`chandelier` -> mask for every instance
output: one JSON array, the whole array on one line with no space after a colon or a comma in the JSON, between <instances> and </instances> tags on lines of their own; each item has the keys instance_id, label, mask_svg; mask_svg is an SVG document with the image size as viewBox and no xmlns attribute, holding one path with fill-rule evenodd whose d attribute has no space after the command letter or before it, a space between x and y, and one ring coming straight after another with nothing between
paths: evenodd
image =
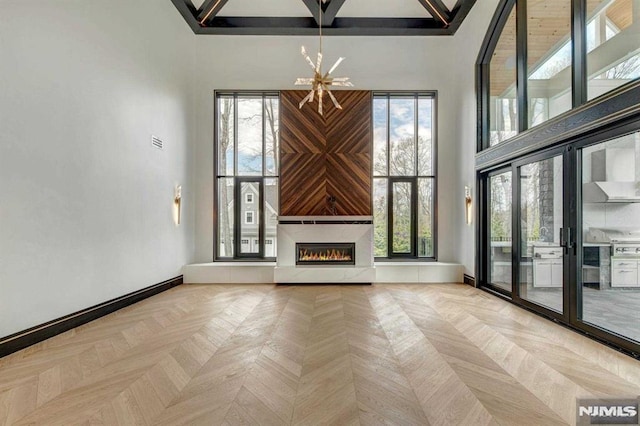
<instances>
[{"instance_id":1,"label":"chandelier","mask_svg":"<svg viewBox=\"0 0 640 426\"><path fill-rule=\"evenodd\" d=\"M314 76L310 78L297 78L294 85L304 85L311 86L311 90L307 95L299 104L300 110L307 102L312 103L317 93L318 103L318 113L323 116L323 96L326 91L336 108L341 110L342 108L331 91L329 86L336 86L351 87L354 85L349 81L349 77L331 77L332 73L345 58L341 56L325 75L321 69L323 55L322 50L322 5L327 0L318 1L319 9L319 48L315 65L308 55L304 46L301 49L301 54L314 71Z\"/></svg>"}]
</instances>

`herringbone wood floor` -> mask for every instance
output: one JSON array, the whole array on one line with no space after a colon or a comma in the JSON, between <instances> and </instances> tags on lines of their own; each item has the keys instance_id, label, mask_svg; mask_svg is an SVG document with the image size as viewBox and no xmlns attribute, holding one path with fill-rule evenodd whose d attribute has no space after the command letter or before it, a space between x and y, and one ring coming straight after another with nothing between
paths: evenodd
<instances>
[{"instance_id":1,"label":"herringbone wood floor","mask_svg":"<svg viewBox=\"0 0 640 426\"><path fill-rule=\"evenodd\" d=\"M599 344L469 286L449 285L299 286L248 285L244 286L184 285L0 360L0 424L93 425L173 424L206 425L237 424L285 425L289 424L502 425L550 425L575 423L575 397L600 396L637 396L640 392L640 363Z\"/></svg>"}]
</instances>

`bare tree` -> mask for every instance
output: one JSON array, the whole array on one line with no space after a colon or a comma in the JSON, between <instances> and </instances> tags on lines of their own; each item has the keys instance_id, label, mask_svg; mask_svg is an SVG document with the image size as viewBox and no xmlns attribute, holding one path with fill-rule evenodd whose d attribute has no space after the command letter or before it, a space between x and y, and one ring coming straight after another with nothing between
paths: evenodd
<instances>
[{"instance_id":1,"label":"bare tree","mask_svg":"<svg viewBox=\"0 0 640 426\"><path fill-rule=\"evenodd\" d=\"M219 170L226 174L227 172L227 151L230 145L233 146L233 128L234 124L233 109L233 98L225 97L220 99L220 120L219 125L218 148ZM219 253L225 257L232 255L233 236L230 227L229 211L231 206L229 198L229 190L225 179L219 180L218 191L220 203L218 207L219 227L219 234L220 242L224 247L224 253Z\"/></svg>"},{"instance_id":2,"label":"bare tree","mask_svg":"<svg viewBox=\"0 0 640 426\"><path fill-rule=\"evenodd\" d=\"M603 78L610 79L626 79L637 78L640 74L640 55L636 55L606 71Z\"/></svg>"},{"instance_id":3,"label":"bare tree","mask_svg":"<svg viewBox=\"0 0 640 426\"><path fill-rule=\"evenodd\" d=\"M505 173L491 178L491 240L496 241L507 241L511 239L512 233L511 219L512 203L512 181L510 173Z\"/></svg>"},{"instance_id":4,"label":"bare tree","mask_svg":"<svg viewBox=\"0 0 640 426\"><path fill-rule=\"evenodd\" d=\"M498 144L515 135L515 131L517 124L517 117L518 113L517 108L517 102L515 98L498 98L495 100L498 117L494 118L497 122L495 124L497 128L490 132L490 146ZM511 130L506 130L508 128Z\"/></svg>"},{"instance_id":5,"label":"bare tree","mask_svg":"<svg viewBox=\"0 0 640 426\"><path fill-rule=\"evenodd\" d=\"M263 106L264 111L250 115L238 117L239 126L246 127L251 127L260 126L265 133L265 139L258 145L250 146L244 145L241 158L239 158L241 168L246 173L258 175L266 174L267 170L262 171L262 165L263 145L265 158L272 161L272 168L267 160L265 163L273 172L279 171L279 120L279 114L278 99L274 97L266 97ZM263 116L265 120L263 123Z\"/></svg>"},{"instance_id":6,"label":"bare tree","mask_svg":"<svg viewBox=\"0 0 640 426\"><path fill-rule=\"evenodd\" d=\"M279 112L278 103L278 99L269 97L270 98L266 98L265 108L267 123L267 130L270 134L272 143L265 148L265 154L267 158L271 157L273 159L274 171L278 174L279 166L279 157L278 153L279 147L279 125L278 116Z\"/></svg>"}]
</instances>

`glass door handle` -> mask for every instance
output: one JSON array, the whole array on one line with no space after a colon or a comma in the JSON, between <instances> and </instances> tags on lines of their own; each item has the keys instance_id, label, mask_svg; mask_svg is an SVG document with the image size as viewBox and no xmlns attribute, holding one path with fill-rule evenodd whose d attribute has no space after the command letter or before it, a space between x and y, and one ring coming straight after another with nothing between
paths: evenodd
<instances>
[{"instance_id":1,"label":"glass door handle","mask_svg":"<svg viewBox=\"0 0 640 426\"><path fill-rule=\"evenodd\" d=\"M573 228L567 227L566 230L567 234L566 238L567 248L573 248L575 244L573 240L572 229Z\"/></svg>"},{"instance_id":2,"label":"glass door handle","mask_svg":"<svg viewBox=\"0 0 640 426\"><path fill-rule=\"evenodd\" d=\"M560 228L559 232L560 242L560 246L566 248L565 252L568 254L569 249L574 248L575 244L572 239L572 228L568 227L562 227L564 228Z\"/></svg>"}]
</instances>

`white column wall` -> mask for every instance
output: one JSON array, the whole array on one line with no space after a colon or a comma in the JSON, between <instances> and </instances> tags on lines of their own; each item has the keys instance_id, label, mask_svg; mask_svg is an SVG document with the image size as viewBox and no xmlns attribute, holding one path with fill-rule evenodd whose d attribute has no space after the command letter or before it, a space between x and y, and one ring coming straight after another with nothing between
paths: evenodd
<instances>
[{"instance_id":1,"label":"white column wall","mask_svg":"<svg viewBox=\"0 0 640 426\"><path fill-rule=\"evenodd\" d=\"M455 255L452 260L463 265L465 274L475 276L475 240L477 224L474 217L471 225L467 225L464 211L465 195L465 186L472 187L472 199L474 211L477 207L475 176L475 158L477 138L477 109L475 85L475 65L480 48L499 0L483 0L477 2L454 37L455 46L452 54L456 59L450 73L455 76L456 84L451 107L456 113L456 121L452 129L452 142L455 146L450 163L456 172L450 186L453 209L449 211L439 210L440 215L449 216L455 228L451 242L455 248ZM439 233L439 238L445 237Z\"/></svg>"}]
</instances>

